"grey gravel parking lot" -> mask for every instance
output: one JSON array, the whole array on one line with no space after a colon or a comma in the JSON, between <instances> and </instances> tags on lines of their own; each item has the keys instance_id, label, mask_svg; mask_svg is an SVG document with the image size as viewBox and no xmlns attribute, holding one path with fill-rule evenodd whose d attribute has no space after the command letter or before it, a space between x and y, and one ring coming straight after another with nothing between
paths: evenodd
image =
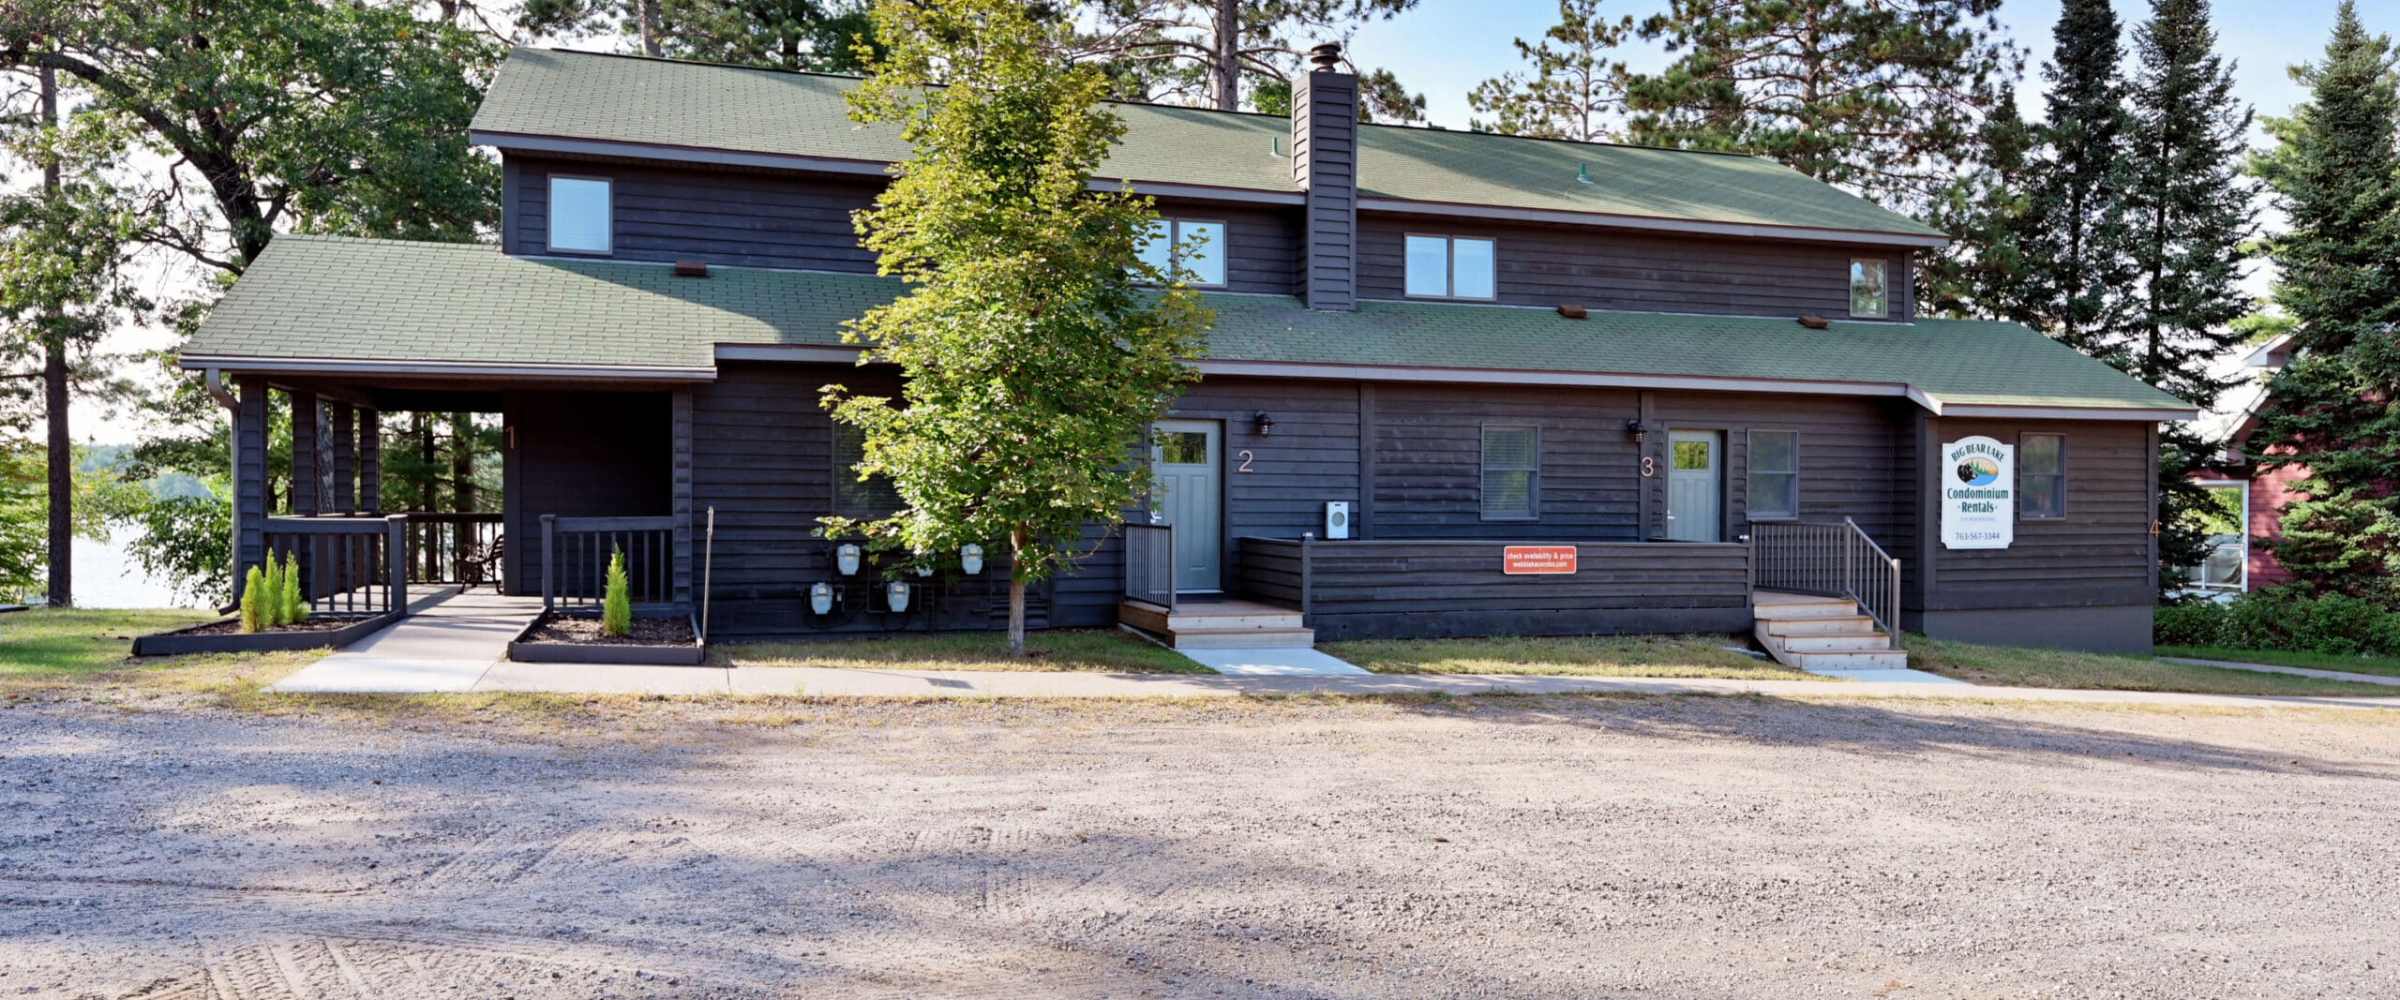
<instances>
[{"instance_id":1,"label":"grey gravel parking lot","mask_svg":"<svg viewBox=\"0 0 2400 1000\"><path fill-rule=\"evenodd\" d=\"M0 995L187 998L492 997L2367 997L2400 995L2400 733L2387 712L2186 712L1955 703L1798 703L1746 698L1494 699L1438 701L796 709L772 719L523 732L504 725L314 713L271 718L202 710L128 711L70 700L25 702L0 713Z\"/></svg>"}]
</instances>

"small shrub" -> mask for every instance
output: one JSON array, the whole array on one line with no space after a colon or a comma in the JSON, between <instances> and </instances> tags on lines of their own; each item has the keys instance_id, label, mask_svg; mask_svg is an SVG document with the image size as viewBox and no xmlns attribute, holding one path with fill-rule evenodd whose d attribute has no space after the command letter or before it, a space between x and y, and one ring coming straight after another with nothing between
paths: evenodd
<instances>
[{"instance_id":1,"label":"small shrub","mask_svg":"<svg viewBox=\"0 0 2400 1000\"><path fill-rule=\"evenodd\" d=\"M265 577L260 567L252 566L246 571L240 604L240 631L248 633L258 632L266 627L265 610L267 598L265 592Z\"/></svg>"},{"instance_id":2,"label":"small shrub","mask_svg":"<svg viewBox=\"0 0 2400 1000\"><path fill-rule=\"evenodd\" d=\"M2366 651L2373 640L2379 624L2387 614L2379 605L2361 598L2331 593L2309 601L2297 602L2299 612L2294 639L2299 649L2332 655L2357 655Z\"/></svg>"},{"instance_id":3,"label":"small shrub","mask_svg":"<svg viewBox=\"0 0 2400 1000\"><path fill-rule=\"evenodd\" d=\"M2290 649L2292 640L2288 618L2293 614L2292 603L2281 591L2270 591L2248 593L2227 606L2219 628L2218 642L2226 646L2267 649Z\"/></svg>"},{"instance_id":4,"label":"small shrub","mask_svg":"<svg viewBox=\"0 0 2400 1000\"><path fill-rule=\"evenodd\" d=\"M622 550L613 548L606 575L602 620L604 634L614 637L622 637L630 634L632 620L629 587Z\"/></svg>"},{"instance_id":5,"label":"small shrub","mask_svg":"<svg viewBox=\"0 0 2400 1000\"><path fill-rule=\"evenodd\" d=\"M280 597L283 604L283 624L295 624L307 620L310 612L302 589L296 553L288 553L284 576L284 587Z\"/></svg>"},{"instance_id":6,"label":"small shrub","mask_svg":"<svg viewBox=\"0 0 2400 1000\"><path fill-rule=\"evenodd\" d=\"M2193 600L2159 606L2154 617L2154 641L2162 645L2207 646L2220 643L2229 614L2227 605L2211 601Z\"/></svg>"},{"instance_id":7,"label":"small shrub","mask_svg":"<svg viewBox=\"0 0 2400 1000\"><path fill-rule=\"evenodd\" d=\"M285 571L270 549L264 564L263 587L260 616L262 626L269 628L287 624L283 617L285 610L283 596Z\"/></svg>"}]
</instances>

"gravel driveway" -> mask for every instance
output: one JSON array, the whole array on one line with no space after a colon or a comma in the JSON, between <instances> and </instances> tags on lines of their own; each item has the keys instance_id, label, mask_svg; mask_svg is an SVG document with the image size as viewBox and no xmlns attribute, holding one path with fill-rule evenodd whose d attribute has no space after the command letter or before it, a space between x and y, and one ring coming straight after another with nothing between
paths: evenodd
<instances>
[{"instance_id":1,"label":"gravel driveway","mask_svg":"<svg viewBox=\"0 0 2400 1000\"><path fill-rule=\"evenodd\" d=\"M705 719L645 732L525 736L491 724L120 711L62 700L0 710L0 995L224 998L713 996L944 997L2363 997L2400 995L2400 729L2385 712L2204 713L1677 698L1041 707L925 706L797 711L797 724L752 727Z\"/></svg>"}]
</instances>

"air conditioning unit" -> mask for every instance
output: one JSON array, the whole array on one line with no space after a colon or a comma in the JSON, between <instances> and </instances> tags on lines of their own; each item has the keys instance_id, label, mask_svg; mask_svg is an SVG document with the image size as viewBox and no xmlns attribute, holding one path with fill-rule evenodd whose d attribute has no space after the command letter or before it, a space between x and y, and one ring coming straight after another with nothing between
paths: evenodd
<instances>
[{"instance_id":1,"label":"air conditioning unit","mask_svg":"<svg viewBox=\"0 0 2400 1000\"><path fill-rule=\"evenodd\" d=\"M1351 504L1346 501L1330 501L1325 504L1324 517L1324 538L1331 540L1345 540L1351 538Z\"/></svg>"}]
</instances>

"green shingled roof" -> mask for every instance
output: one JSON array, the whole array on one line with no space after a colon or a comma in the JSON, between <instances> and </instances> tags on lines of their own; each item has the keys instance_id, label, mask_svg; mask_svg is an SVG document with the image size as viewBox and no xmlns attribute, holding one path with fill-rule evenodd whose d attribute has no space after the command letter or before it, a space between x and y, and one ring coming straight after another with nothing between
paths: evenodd
<instances>
[{"instance_id":1,"label":"green shingled roof","mask_svg":"<svg viewBox=\"0 0 2400 1000\"><path fill-rule=\"evenodd\" d=\"M1762 158L1534 139L1419 128L1365 126L1360 131L1359 188L1362 197L1616 215L1655 219L1939 236L1938 231ZM888 162L909 153L893 127L856 125L847 118L843 94L857 83L853 78L599 54L520 48L502 65L472 125L475 131L742 152ZM1100 173L1129 180L1292 193L1288 123L1282 117L1138 104L1118 104L1129 132Z\"/></svg>"},{"instance_id":2,"label":"green shingled roof","mask_svg":"<svg viewBox=\"0 0 2400 1000\"><path fill-rule=\"evenodd\" d=\"M708 279L676 278L667 265L507 256L488 246L282 235L251 266L183 351L186 365L214 364L231 369L300 359L508 366L543 365L683 369L705 378L719 345L840 346L840 323L897 294L897 282L872 276L717 267ZM1369 301L1354 312L1312 311L1288 296L1213 294L1203 297L1217 313L1206 359L1216 361L1703 378L1745 378L1839 385L1907 386L1946 404L2136 409L2187 408L2179 401L2024 327L1998 322L1922 320L1907 324L1839 322L1819 332L1786 319L1595 311L1587 321L1567 320L1549 310L1499 306Z\"/></svg>"}]
</instances>

